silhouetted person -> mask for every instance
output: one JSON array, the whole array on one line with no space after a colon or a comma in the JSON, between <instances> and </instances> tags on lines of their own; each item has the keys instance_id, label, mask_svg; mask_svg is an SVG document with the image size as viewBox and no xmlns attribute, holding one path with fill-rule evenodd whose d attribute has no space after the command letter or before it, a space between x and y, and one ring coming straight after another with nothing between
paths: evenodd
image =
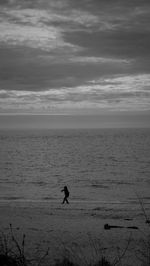
<instances>
[{"instance_id":1,"label":"silhouetted person","mask_svg":"<svg viewBox=\"0 0 150 266\"><path fill-rule=\"evenodd\" d=\"M63 186L65 187L60 191L63 192L64 192L65 196L62 203L63 204L66 202L68 204L70 203L68 202L69 192L67 186Z\"/></svg>"}]
</instances>

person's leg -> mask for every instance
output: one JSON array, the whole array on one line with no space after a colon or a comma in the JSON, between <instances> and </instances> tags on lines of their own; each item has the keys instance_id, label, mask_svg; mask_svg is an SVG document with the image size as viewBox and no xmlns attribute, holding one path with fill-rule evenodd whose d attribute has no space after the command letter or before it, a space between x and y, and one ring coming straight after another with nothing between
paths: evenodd
<instances>
[{"instance_id":1,"label":"person's leg","mask_svg":"<svg viewBox=\"0 0 150 266\"><path fill-rule=\"evenodd\" d=\"M62 203L63 205L65 201L65 196Z\"/></svg>"},{"instance_id":2,"label":"person's leg","mask_svg":"<svg viewBox=\"0 0 150 266\"><path fill-rule=\"evenodd\" d=\"M69 202L67 198L69 197L66 197L66 203L69 204Z\"/></svg>"}]
</instances>

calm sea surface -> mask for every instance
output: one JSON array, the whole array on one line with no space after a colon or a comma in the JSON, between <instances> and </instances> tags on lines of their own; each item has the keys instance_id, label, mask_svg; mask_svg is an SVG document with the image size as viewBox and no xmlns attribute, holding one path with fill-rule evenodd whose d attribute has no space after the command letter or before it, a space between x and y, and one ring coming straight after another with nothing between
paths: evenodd
<instances>
[{"instance_id":1,"label":"calm sea surface","mask_svg":"<svg viewBox=\"0 0 150 266\"><path fill-rule=\"evenodd\" d=\"M0 131L0 201L61 201L63 196L61 189L67 184L70 191L70 201L92 201L121 203L126 202L133 202L136 198L136 191L139 196L143 198L144 202L150 202L150 129L107 129L89 130L46 130L32 131L28 130L24 131Z\"/></svg>"}]
</instances>

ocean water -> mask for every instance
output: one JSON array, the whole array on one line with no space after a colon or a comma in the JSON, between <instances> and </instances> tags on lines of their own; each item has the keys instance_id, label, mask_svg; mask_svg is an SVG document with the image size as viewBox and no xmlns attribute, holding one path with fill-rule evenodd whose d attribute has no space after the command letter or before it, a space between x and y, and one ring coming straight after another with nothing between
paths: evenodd
<instances>
[{"instance_id":1,"label":"ocean water","mask_svg":"<svg viewBox=\"0 0 150 266\"><path fill-rule=\"evenodd\" d=\"M20 201L36 202L43 201L47 202L52 201L61 202L63 197L61 190L66 184L70 191L70 202L95 202L118 203L133 202L137 200L136 192L145 202L150 204L150 129L86 129L82 130L50 130L0 131L0 202L7 201L9 202Z\"/></svg>"}]
</instances>

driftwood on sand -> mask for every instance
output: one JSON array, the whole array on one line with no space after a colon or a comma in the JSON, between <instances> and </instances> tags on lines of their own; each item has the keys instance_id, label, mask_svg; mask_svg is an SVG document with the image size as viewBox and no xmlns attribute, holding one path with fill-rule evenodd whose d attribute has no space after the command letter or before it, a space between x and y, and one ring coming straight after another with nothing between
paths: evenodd
<instances>
[{"instance_id":1,"label":"driftwood on sand","mask_svg":"<svg viewBox=\"0 0 150 266\"><path fill-rule=\"evenodd\" d=\"M113 228L121 228L134 229L138 229L138 227L136 226L129 226L125 227L127 226L122 226L114 225L104 224L104 228L105 230L109 230Z\"/></svg>"}]
</instances>

